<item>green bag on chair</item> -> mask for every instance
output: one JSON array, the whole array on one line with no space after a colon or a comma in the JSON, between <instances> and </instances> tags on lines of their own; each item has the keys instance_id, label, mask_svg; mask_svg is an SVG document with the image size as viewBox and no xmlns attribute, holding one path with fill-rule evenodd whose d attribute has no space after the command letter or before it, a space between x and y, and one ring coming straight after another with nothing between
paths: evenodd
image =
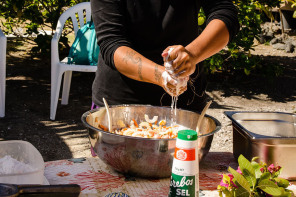
<instances>
[{"instance_id":1,"label":"green bag on chair","mask_svg":"<svg viewBox=\"0 0 296 197\"><path fill-rule=\"evenodd\" d=\"M89 21L82 27L77 31L77 34L75 39L70 49L70 51L68 57L68 64L87 65L97 65L98 57L100 51L99 47L97 43L96 34L94 25L92 21Z\"/></svg>"}]
</instances>

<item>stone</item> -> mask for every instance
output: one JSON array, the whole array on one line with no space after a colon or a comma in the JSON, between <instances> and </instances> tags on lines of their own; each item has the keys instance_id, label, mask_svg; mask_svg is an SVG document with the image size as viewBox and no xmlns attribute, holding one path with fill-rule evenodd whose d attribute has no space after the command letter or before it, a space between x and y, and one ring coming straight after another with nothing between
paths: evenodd
<instances>
[{"instance_id":1,"label":"stone","mask_svg":"<svg viewBox=\"0 0 296 197\"><path fill-rule=\"evenodd\" d=\"M258 40L260 44L264 44L266 42L265 38L263 34L259 34L258 36Z\"/></svg>"},{"instance_id":2,"label":"stone","mask_svg":"<svg viewBox=\"0 0 296 197\"><path fill-rule=\"evenodd\" d=\"M270 40L274 38L274 33L272 31L268 31L265 35L265 38L268 40Z\"/></svg>"},{"instance_id":3,"label":"stone","mask_svg":"<svg viewBox=\"0 0 296 197\"><path fill-rule=\"evenodd\" d=\"M285 51L288 53L292 53L294 50L294 44L293 46L291 40L288 40L285 44Z\"/></svg>"},{"instance_id":4,"label":"stone","mask_svg":"<svg viewBox=\"0 0 296 197\"><path fill-rule=\"evenodd\" d=\"M285 44L281 43L277 43L273 45L272 45L274 49L283 50L285 50L286 47Z\"/></svg>"},{"instance_id":5,"label":"stone","mask_svg":"<svg viewBox=\"0 0 296 197\"><path fill-rule=\"evenodd\" d=\"M270 41L271 46L272 45L280 42L279 40L281 40L277 37L276 37L274 38Z\"/></svg>"}]
</instances>

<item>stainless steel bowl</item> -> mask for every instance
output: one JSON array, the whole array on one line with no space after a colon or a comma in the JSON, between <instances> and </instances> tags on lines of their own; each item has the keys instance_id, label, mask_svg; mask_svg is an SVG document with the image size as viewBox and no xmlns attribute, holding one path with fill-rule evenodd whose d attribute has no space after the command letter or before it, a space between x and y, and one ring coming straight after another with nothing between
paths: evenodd
<instances>
[{"instance_id":1,"label":"stainless steel bowl","mask_svg":"<svg viewBox=\"0 0 296 197\"><path fill-rule=\"evenodd\" d=\"M148 177L160 178L161 177L168 177L171 175L171 171L176 139L154 139L126 136L109 133L93 126L93 116L103 125L108 128L108 120L105 108L101 108L85 112L82 116L82 122L87 128L89 133L89 137L91 145L98 156L102 160L117 171L131 176ZM138 122L144 121L144 115L146 114L151 118L154 116L158 116L158 120L165 119L167 120L167 125L170 125L171 119L171 108L167 107L159 107L147 105L115 105L110 107L110 113L112 117L112 124L113 128L120 128L123 120L123 122L128 125L133 118ZM209 151L213 138L213 134L220 130L221 126L220 122L214 118L208 115L206 115L202 124L198 141L199 145L199 160L201 161ZM200 114L192 111L177 109L176 114L176 123L185 127L195 130Z\"/></svg>"}]
</instances>

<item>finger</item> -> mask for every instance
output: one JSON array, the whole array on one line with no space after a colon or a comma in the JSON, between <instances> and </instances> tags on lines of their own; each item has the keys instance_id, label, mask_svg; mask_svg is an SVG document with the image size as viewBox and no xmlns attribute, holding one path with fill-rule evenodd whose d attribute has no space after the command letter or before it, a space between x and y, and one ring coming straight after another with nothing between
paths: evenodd
<instances>
[{"instance_id":1,"label":"finger","mask_svg":"<svg viewBox=\"0 0 296 197\"><path fill-rule=\"evenodd\" d=\"M187 90L187 86L184 86L182 87L178 90L177 95L178 96L182 94Z\"/></svg>"},{"instance_id":2,"label":"finger","mask_svg":"<svg viewBox=\"0 0 296 197\"><path fill-rule=\"evenodd\" d=\"M167 57L171 54L168 53L170 49L170 48L174 48L174 46L168 46L162 53L161 55L163 58L164 63L166 61L170 61L173 60L171 58L168 60L167 59Z\"/></svg>"},{"instance_id":3,"label":"finger","mask_svg":"<svg viewBox=\"0 0 296 197\"><path fill-rule=\"evenodd\" d=\"M171 60L171 64L173 69L174 74L176 74L180 72L181 71L186 69L186 61L183 61L179 56L179 54L177 58L172 61Z\"/></svg>"},{"instance_id":4,"label":"finger","mask_svg":"<svg viewBox=\"0 0 296 197\"><path fill-rule=\"evenodd\" d=\"M177 56L176 52L177 54L177 50L174 49L176 48L171 47L168 52L168 56L167 61L174 61L172 60L176 59L176 54Z\"/></svg>"},{"instance_id":5,"label":"finger","mask_svg":"<svg viewBox=\"0 0 296 197\"><path fill-rule=\"evenodd\" d=\"M176 96L176 90L175 89L165 88L165 91L171 96Z\"/></svg>"},{"instance_id":6,"label":"finger","mask_svg":"<svg viewBox=\"0 0 296 197\"><path fill-rule=\"evenodd\" d=\"M185 67L184 63L181 63L181 64L177 66L177 67L173 69L173 71L176 76L181 72L187 71L186 70L186 65Z\"/></svg>"},{"instance_id":7,"label":"finger","mask_svg":"<svg viewBox=\"0 0 296 197\"><path fill-rule=\"evenodd\" d=\"M169 87L170 94L175 95L176 95L176 89L172 88L171 90Z\"/></svg>"},{"instance_id":8,"label":"finger","mask_svg":"<svg viewBox=\"0 0 296 197\"><path fill-rule=\"evenodd\" d=\"M161 55L163 56L163 54L168 52L170 48L174 47L173 46L169 46L165 49L164 49Z\"/></svg>"},{"instance_id":9,"label":"finger","mask_svg":"<svg viewBox=\"0 0 296 197\"><path fill-rule=\"evenodd\" d=\"M196 65L194 65L190 62L189 61L183 64L177 69L176 69L172 71L176 74L174 75L176 78L189 76L194 73L195 69L196 69Z\"/></svg>"},{"instance_id":10,"label":"finger","mask_svg":"<svg viewBox=\"0 0 296 197\"><path fill-rule=\"evenodd\" d=\"M180 88L180 89L182 93L186 91L187 90L187 86L184 86Z\"/></svg>"},{"instance_id":11,"label":"finger","mask_svg":"<svg viewBox=\"0 0 296 197\"><path fill-rule=\"evenodd\" d=\"M168 55L168 52L166 51L164 51L161 55L163 58L163 60L165 63Z\"/></svg>"},{"instance_id":12,"label":"finger","mask_svg":"<svg viewBox=\"0 0 296 197\"><path fill-rule=\"evenodd\" d=\"M174 87L177 86L178 82L177 80L171 77L168 79L168 81L167 85L170 86Z\"/></svg>"},{"instance_id":13,"label":"finger","mask_svg":"<svg viewBox=\"0 0 296 197\"><path fill-rule=\"evenodd\" d=\"M188 77L188 72L185 71L187 70L183 70L181 71L177 71L179 72L175 74L175 77L178 78Z\"/></svg>"},{"instance_id":14,"label":"finger","mask_svg":"<svg viewBox=\"0 0 296 197\"><path fill-rule=\"evenodd\" d=\"M174 59L173 63L173 67L176 71L183 70L185 69L190 59L189 55L185 52L180 52L176 58Z\"/></svg>"},{"instance_id":15,"label":"finger","mask_svg":"<svg viewBox=\"0 0 296 197\"><path fill-rule=\"evenodd\" d=\"M179 52L180 54L180 49L179 49L180 47L175 45L174 46L170 46L168 52L167 50L168 54L166 62L167 61L172 61L177 58L178 54Z\"/></svg>"},{"instance_id":16,"label":"finger","mask_svg":"<svg viewBox=\"0 0 296 197\"><path fill-rule=\"evenodd\" d=\"M170 91L171 92L177 95L179 95L186 91L187 89L187 83L184 84L186 85L182 84L184 85L179 87L173 86L167 86L167 87Z\"/></svg>"},{"instance_id":17,"label":"finger","mask_svg":"<svg viewBox=\"0 0 296 197\"><path fill-rule=\"evenodd\" d=\"M167 83L167 87L171 89L176 89L176 85L178 84L175 85L171 83Z\"/></svg>"},{"instance_id":18,"label":"finger","mask_svg":"<svg viewBox=\"0 0 296 197\"><path fill-rule=\"evenodd\" d=\"M171 84L167 84L167 86L166 86L171 92L175 94L177 91L177 86Z\"/></svg>"}]
</instances>

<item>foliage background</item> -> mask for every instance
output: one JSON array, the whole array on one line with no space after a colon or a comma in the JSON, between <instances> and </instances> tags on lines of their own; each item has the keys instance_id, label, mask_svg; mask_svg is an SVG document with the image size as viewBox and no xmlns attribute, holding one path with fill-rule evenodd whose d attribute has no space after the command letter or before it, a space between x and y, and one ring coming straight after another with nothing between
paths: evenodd
<instances>
[{"instance_id":1,"label":"foliage background","mask_svg":"<svg viewBox=\"0 0 296 197\"><path fill-rule=\"evenodd\" d=\"M33 41L37 46L32 49L32 53L48 53L50 49L50 45L51 39L53 32L56 27L58 19L63 12L68 8L78 3L83 2L83 0L13 0L15 1L8 0L4 0L0 2L0 15L1 29L7 34L11 34L17 36L24 36L28 38L27 41ZM69 43L67 35L69 32L66 31L60 40L61 44L61 49L69 49Z\"/></svg>"},{"instance_id":2,"label":"foliage background","mask_svg":"<svg viewBox=\"0 0 296 197\"><path fill-rule=\"evenodd\" d=\"M223 50L219 53L209 58L205 62L206 66L209 72L213 72L217 71L228 72L243 71L247 75L249 75L251 71L256 69L260 69L262 65L260 63L260 58L251 54L251 50L253 50L254 43L255 39L259 39L259 35L262 33L261 24L265 21L273 18L272 12L270 10L274 7L279 7L281 0L235 0L233 1L237 8L238 12L238 17L240 25L241 25L240 30L236 37L228 44L227 48ZM271 75L280 75L280 70L276 68L265 68L265 73L269 73Z\"/></svg>"}]
</instances>

